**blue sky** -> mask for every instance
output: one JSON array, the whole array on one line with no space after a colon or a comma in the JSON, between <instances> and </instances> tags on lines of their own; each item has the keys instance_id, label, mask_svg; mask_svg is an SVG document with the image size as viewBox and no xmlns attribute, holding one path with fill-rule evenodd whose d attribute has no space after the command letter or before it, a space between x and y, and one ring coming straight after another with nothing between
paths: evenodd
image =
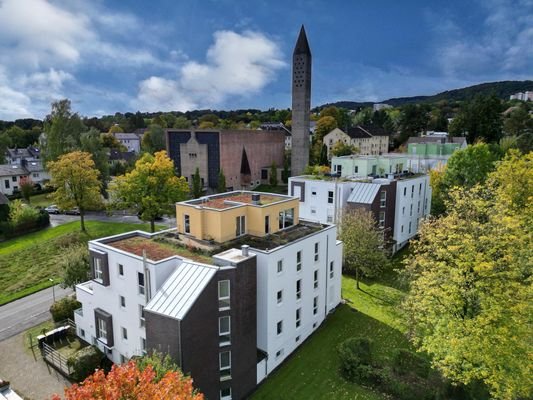
<instances>
[{"instance_id":1,"label":"blue sky","mask_svg":"<svg viewBox=\"0 0 533 400\"><path fill-rule=\"evenodd\" d=\"M163 111L205 108L220 109L290 107L290 66L292 49L301 24L305 24L313 55L312 106L338 100L377 101L393 97L428 94L488 81L533 78L533 0L442 1L284 0L151 0L102 1L98 0L0 0L0 119L31 117L42 118L49 112L51 100L67 97L71 99L75 110L88 116L130 111Z\"/></svg>"}]
</instances>

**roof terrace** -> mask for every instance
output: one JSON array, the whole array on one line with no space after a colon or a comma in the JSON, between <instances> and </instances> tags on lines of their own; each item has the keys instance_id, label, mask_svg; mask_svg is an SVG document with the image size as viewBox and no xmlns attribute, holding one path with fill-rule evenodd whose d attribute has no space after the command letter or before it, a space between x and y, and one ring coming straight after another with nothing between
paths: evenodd
<instances>
[{"instance_id":1,"label":"roof terrace","mask_svg":"<svg viewBox=\"0 0 533 400\"><path fill-rule=\"evenodd\" d=\"M210 196L200 197L202 198L182 202L181 204L188 205L200 206L204 208L209 208L221 210L237 206L246 205L259 206L263 206L292 199L290 196L269 193L246 191L234 191Z\"/></svg>"}]
</instances>

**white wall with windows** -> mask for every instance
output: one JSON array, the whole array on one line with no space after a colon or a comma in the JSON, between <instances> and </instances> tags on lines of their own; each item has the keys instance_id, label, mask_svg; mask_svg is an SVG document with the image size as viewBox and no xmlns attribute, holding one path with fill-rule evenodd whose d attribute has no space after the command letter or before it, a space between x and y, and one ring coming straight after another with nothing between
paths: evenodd
<instances>
[{"instance_id":1,"label":"white wall with windows","mask_svg":"<svg viewBox=\"0 0 533 400\"><path fill-rule=\"evenodd\" d=\"M406 245L407 241L417 234L419 226L424 218L430 214L432 189L429 184L429 176L423 175L424 176L414 177L410 179L400 180L397 183L395 217L393 238L396 242L395 251Z\"/></svg>"},{"instance_id":2,"label":"white wall with windows","mask_svg":"<svg viewBox=\"0 0 533 400\"><path fill-rule=\"evenodd\" d=\"M328 313L338 305L341 299L341 278L342 244L336 240L336 226L331 226L314 234L267 252L250 249L257 257L257 316L258 348L268 353L268 358L258 366L258 379L264 376L259 373L259 369L265 370L265 362L267 374L275 368L311 334L323 321Z\"/></svg>"},{"instance_id":3,"label":"white wall with windows","mask_svg":"<svg viewBox=\"0 0 533 400\"><path fill-rule=\"evenodd\" d=\"M78 335L91 344L95 343L96 332L94 309L99 308L112 315L114 345L112 349L106 349L101 342L96 342L105 353L113 362L118 363L135 355L140 355L144 349L146 339L143 317L143 309L146 304L146 297L149 293L154 294L181 261L175 257L155 263L148 261L147 266L148 274L144 273L143 258L108 246L96 240L89 242L89 249L107 253L110 283L107 287L93 280L77 285L76 290L77 299L82 303L82 311L75 313L75 320L77 327ZM99 263L95 262L95 267L98 268Z\"/></svg>"},{"instance_id":4,"label":"white wall with windows","mask_svg":"<svg viewBox=\"0 0 533 400\"><path fill-rule=\"evenodd\" d=\"M300 192L296 193L291 193L291 182L304 182L305 185L303 197L305 201L299 203L299 217L306 220L315 221L322 223L334 223L339 220L343 207L345 207L348 198L354 186L355 182L345 182L339 181L336 183L334 179L326 180L321 180L311 179L301 176L299 177L293 177L289 178L289 195L294 196L298 196Z\"/></svg>"}]
</instances>

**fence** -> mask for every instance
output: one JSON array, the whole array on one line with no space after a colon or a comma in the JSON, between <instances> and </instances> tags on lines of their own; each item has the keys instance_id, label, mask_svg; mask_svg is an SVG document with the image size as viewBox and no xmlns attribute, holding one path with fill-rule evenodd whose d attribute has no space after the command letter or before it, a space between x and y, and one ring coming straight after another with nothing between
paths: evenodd
<instances>
[{"instance_id":1,"label":"fence","mask_svg":"<svg viewBox=\"0 0 533 400\"><path fill-rule=\"evenodd\" d=\"M65 357L51 346L44 342L42 344L42 351L43 357L46 361L54 366L66 375L70 377L71 371L70 367L67 362L67 358Z\"/></svg>"}]
</instances>

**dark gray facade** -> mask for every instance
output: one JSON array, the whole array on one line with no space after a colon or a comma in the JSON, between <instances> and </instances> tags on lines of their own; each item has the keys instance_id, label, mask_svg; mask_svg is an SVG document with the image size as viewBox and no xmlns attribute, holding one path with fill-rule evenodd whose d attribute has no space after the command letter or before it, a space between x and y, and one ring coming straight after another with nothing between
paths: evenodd
<instances>
[{"instance_id":1,"label":"dark gray facade","mask_svg":"<svg viewBox=\"0 0 533 400\"><path fill-rule=\"evenodd\" d=\"M256 289L256 257L251 257L239 263L218 270L181 321L145 310L147 348L169 354L181 367L184 373L192 375L195 386L209 399L220 399L220 389L231 387L232 399L243 399L256 387L257 340ZM218 281L230 280L230 308L220 312L218 298ZM231 350L231 379L222 380L219 366L219 353ZM223 316L229 316L231 323L230 343L222 347L219 335L219 319Z\"/></svg>"},{"instance_id":2,"label":"dark gray facade","mask_svg":"<svg viewBox=\"0 0 533 400\"><path fill-rule=\"evenodd\" d=\"M302 175L306 167L309 163L309 145L311 93L311 74L312 58L304 27L302 25L299 35L293 54L292 93L292 129L291 175L294 176Z\"/></svg>"}]
</instances>

